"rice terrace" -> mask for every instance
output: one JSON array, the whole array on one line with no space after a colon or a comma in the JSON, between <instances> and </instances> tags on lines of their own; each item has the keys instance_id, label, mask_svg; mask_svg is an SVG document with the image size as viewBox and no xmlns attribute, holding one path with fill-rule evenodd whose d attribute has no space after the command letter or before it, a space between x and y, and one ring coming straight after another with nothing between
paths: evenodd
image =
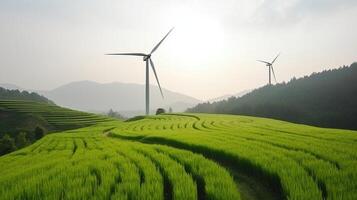
<instances>
[{"instance_id":1,"label":"rice terrace","mask_svg":"<svg viewBox=\"0 0 357 200\"><path fill-rule=\"evenodd\" d=\"M262 118L240 116L186 113L188 114L169 114L135 118L125 121L119 121L108 118L107 120L88 127L61 132L49 135L30 146L1 157L0 162L0 169L3 173L0 179L0 189L1 199L257 199L261 198L284 199L356 199L354 190L357 186L356 160L357 154L357 136L355 131L327 129ZM12 109L17 105L27 112L30 108L23 109L24 103L11 102ZM1 102L2 107L10 106ZM257 189L258 193L251 192Z\"/></svg>"},{"instance_id":2,"label":"rice terrace","mask_svg":"<svg viewBox=\"0 0 357 200\"><path fill-rule=\"evenodd\" d=\"M357 1L345 0L314 1L308 0L236 0L230 1L208 0L181 1L177 0L105 0L48 1L0 0L0 200L357 200Z\"/></svg>"}]
</instances>

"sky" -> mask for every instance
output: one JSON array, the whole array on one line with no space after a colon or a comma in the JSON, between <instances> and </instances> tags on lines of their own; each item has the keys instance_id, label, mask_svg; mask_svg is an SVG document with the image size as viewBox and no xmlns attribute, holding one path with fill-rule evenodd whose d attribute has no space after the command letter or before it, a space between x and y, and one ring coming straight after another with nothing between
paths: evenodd
<instances>
[{"instance_id":1,"label":"sky","mask_svg":"<svg viewBox=\"0 0 357 200\"><path fill-rule=\"evenodd\" d=\"M152 56L162 87L204 100L263 86L268 82L268 68L255 60L260 59L270 61L281 51L281 55L277 60L274 66L278 82L288 81L293 77L300 77L316 72L351 64L357 60L357 0L190 0L50 0L0 0L0 83L11 83L27 89L49 90L73 81L90 80L102 83L120 82L145 84L145 64L140 57L105 56L104 53L121 52L137 52L148 53L173 26L175 29ZM156 84L151 72L151 83Z\"/></svg>"}]
</instances>

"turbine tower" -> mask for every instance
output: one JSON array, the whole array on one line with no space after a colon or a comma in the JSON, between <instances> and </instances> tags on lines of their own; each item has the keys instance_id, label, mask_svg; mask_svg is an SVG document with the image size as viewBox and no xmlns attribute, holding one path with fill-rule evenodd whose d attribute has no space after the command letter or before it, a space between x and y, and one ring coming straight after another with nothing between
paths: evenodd
<instances>
[{"instance_id":1,"label":"turbine tower","mask_svg":"<svg viewBox=\"0 0 357 200\"><path fill-rule=\"evenodd\" d=\"M272 62L269 62L261 60L256 60L258 61L266 64L267 67L268 65L269 75L269 85L271 85L271 73L272 71L275 81L276 82L277 82L276 80L275 73L273 68L273 64L279 56L281 54L279 53L274 59Z\"/></svg>"},{"instance_id":2,"label":"turbine tower","mask_svg":"<svg viewBox=\"0 0 357 200\"><path fill-rule=\"evenodd\" d=\"M161 44L172 31L175 28L172 28L157 45L153 48L149 54L141 53L115 53L105 54L108 55L119 55L136 56L143 57L143 61L147 62L146 63L146 96L145 100L146 104L146 115L149 115L149 106L150 102L149 95L149 65L150 65L154 73L157 83L159 87L162 98L164 98L162 90L160 84L155 68L154 64L151 57L152 55L158 48Z\"/></svg>"}]
</instances>

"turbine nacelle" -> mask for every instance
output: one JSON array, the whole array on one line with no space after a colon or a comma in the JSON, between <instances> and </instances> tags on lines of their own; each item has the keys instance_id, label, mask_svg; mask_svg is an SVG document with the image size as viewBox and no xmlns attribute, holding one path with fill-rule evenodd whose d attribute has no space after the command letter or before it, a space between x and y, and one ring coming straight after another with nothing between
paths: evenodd
<instances>
[{"instance_id":1,"label":"turbine nacelle","mask_svg":"<svg viewBox=\"0 0 357 200\"><path fill-rule=\"evenodd\" d=\"M147 55L143 57L143 61L147 61L149 58L150 60L151 54L150 54L148 55Z\"/></svg>"}]
</instances>

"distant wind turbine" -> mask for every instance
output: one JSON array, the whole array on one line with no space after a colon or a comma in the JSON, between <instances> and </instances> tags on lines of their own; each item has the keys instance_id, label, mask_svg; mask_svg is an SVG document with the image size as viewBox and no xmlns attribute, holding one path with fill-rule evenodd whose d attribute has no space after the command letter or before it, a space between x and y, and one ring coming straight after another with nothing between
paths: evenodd
<instances>
[{"instance_id":1,"label":"distant wind turbine","mask_svg":"<svg viewBox=\"0 0 357 200\"><path fill-rule=\"evenodd\" d=\"M117 53L105 54L108 55L118 55L137 56L142 56L144 61L146 62L146 104L146 115L149 115L149 102L150 104L149 95L149 65L151 65L153 71L158 85L159 87L162 98L164 98L164 97L160 84L151 56L158 48L161 44L172 31L175 28L172 28L157 45L153 48L149 54L141 53Z\"/></svg>"},{"instance_id":2,"label":"distant wind turbine","mask_svg":"<svg viewBox=\"0 0 357 200\"><path fill-rule=\"evenodd\" d=\"M256 60L258 61L266 64L267 67L268 65L269 71L269 85L271 85L271 73L272 71L275 81L276 82L277 82L276 80L275 73L273 68L273 64L279 56L281 54L279 53L272 62L269 62L261 60Z\"/></svg>"}]
</instances>

